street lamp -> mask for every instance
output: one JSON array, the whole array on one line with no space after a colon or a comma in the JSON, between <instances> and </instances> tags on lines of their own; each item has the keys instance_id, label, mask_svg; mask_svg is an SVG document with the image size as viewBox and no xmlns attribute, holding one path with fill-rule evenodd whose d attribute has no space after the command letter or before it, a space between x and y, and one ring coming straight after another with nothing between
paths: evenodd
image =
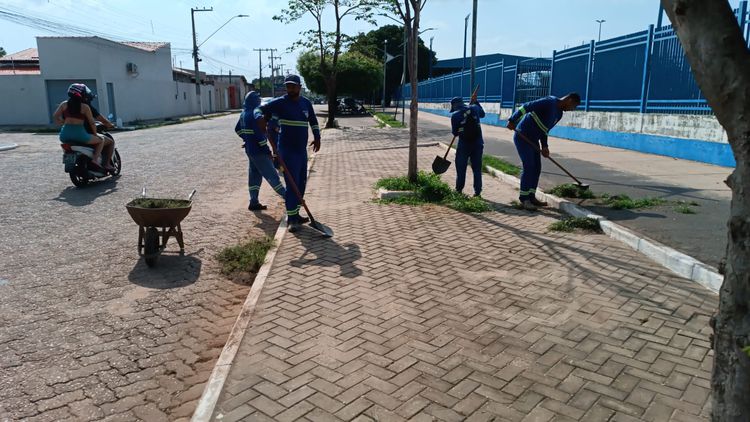
<instances>
[{"instance_id":1,"label":"street lamp","mask_svg":"<svg viewBox=\"0 0 750 422\"><path fill-rule=\"evenodd\" d=\"M597 20L595 21L599 24L599 28L598 41L601 41L601 29L602 23L606 22L606 20L602 20Z\"/></svg>"},{"instance_id":2,"label":"street lamp","mask_svg":"<svg viewBox=\"0 0 750 422\"><path fill-rule=\"evenodd\" d=\"M429 46L430 53L429 58L429 62L428 79L431 79L432 77L433 56L433 51L432 47L434 36L430 38L430 48Z\"/></svg>"},{"instance_id":3,"label":"street lamp","mask_svg":"<svg viewBox=\"0 0 750 422\"><path fill-rule=\"evenodd\" d=\"M198 48L204 44L209 39L233 19L239 17L249 17L249 15L237 15L232 17L204 40L201 44L197 44L197 41L195 29L194 12L213 11L213 7L209 9L205 8L201 9L191 8L191 15L193 38L193 52L195 76L196 94L198 102L200 115L203 116L203 110L200 89L199 61Z\"/></svg>"}]
</instances>

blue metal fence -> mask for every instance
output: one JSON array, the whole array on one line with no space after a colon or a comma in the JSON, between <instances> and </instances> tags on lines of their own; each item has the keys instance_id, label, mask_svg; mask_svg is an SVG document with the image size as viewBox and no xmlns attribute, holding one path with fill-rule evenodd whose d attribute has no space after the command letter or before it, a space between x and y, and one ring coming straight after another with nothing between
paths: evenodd
<instances>
[{"instance_id":1,"label":"blue metal fence","mask_svg":"<svg viewBox=\"0 0 750 422\"><path fill-rule=\"evenodd\" d=\"M501 107L514 109L519 105L546 95L563 95L569 92L579 92L586 111L620 111L650 113L711 114L711 110L693 77L691 69L677 36L671 26L656 28L651 24L646 30L560 51L554 51L551 59L536 59L511 63L491 63L476 69L476 80L480 85L479 98L485 101L501 103ZM419 82L419 102L448 102L453 96L463 96L467 101L472 89L469 85L470 72L467 70ZM750 19L747 0L743 0L734 12L750 48ZM401 88L405 99L410 97L410 84Z\"/></svg>"}]
</instances>

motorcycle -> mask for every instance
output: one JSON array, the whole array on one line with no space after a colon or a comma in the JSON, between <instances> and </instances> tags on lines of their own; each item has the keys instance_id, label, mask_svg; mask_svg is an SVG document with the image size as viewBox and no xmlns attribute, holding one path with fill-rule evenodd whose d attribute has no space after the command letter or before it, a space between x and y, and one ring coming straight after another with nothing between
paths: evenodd
<instances>
[{"instance_id":1,"label":"motorcycle","mask_svg":"<svg viewBox=\"0 0 750 422\"><path fill-rule=\"evenodd\" d=\"M112 157L112 164L114 171L108 172L102 169L92 165L94 147L86 145L68 144L63 143L61 146L64 152L63 157L63 161L65 172L68 173L73 184L77 187L81 187L85 186L91 181L110 177L114 178L120 175L122 165L120 155L115 147ZM98 133L114 142L114 138L111 135L100 122L96 122L96 128Z\"/></svg>"}]
</instances>

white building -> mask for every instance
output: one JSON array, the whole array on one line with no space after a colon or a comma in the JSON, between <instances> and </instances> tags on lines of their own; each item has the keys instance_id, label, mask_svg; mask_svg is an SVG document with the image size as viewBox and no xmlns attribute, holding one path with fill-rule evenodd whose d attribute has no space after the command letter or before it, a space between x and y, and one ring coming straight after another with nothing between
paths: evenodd
<instances>
[{"instance_id":1,"label":"white building","mask_svg":"<svg viewBox=\"0 0 750 422\"><path fill-rule=\"evenodd\" d=\"M98 37L37 37L38 50L30 49L0 59L0 98L6 99L0 103L0 125L47 125L52 123L51 116L59 103L67 99L67 87L72 83L79 82L84 83L97 93L98 97L94 104L104 116L111 115L126 122L199 114L193 74L173 69L170 44L149 42L116 42ZM216 93L209 80L200 87L204 114L224 108L217 106ZM34 60L38 60L38 66L33 66Z\"/></svg>"}]
</instances>

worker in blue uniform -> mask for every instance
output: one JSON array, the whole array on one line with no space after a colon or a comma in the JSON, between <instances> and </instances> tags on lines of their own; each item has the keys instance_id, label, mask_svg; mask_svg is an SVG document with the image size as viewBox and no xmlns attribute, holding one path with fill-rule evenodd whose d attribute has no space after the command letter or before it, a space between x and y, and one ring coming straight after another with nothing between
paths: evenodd
<instances>
[{"instance_id":1,"label":"worker in blue uniform","mask_svg":"<svg viewBox=\"0 0 750 422\"><path fill-rule=\"evenodd\" d=\"M291 178L298 188L300 193L304 197L307 178L307 142L309 138L308 125L312 128L314 141L310 144L315 152L319 151L321 138L319 125L311 102L306 98L300 95L301 89L301 82L298 75L289 75L285 78L286 94L256 108L255 116L260 128L265 132L268 120L277 116L279 129L278 136L278 153L288 168L284 175L287 187ZM288 224L290 232L296 232L307 219L301 218L300 213L301 203L292 189L287 189L285 197Z\"/></svg>"},{"instance_id":2,"label":"worker in blue uniform","mask_svg":"<svg viewBox=\"0 0 750 422\"><path fill-rule=\"evenodd\" d=\"M252 90L244 97L243 110L235 127L235 132L244 140L244 148L249 161L248 176L249 205L247 210L254 211L264 210L268 208L259 202L259 191L264 177L275 191L284 198L286 191L274 166L272 153L264 133L258 127L254 114L255 110L260 104L260 96L258 92Z\"/></svg>"},{"instance_id":3,"label":"worker in blue uniform","mask_svg":"<svg viewBox=\"0 0 750 422\"><path fill-rule=\"evenodd\" d=\"M456 191L461 193L465 185L467 165L470 161L473 174L473 180L474 196L480 197L482 190L482 160L484 144L480 124L480 119L485 117L485 112L479 103L475 91L468 106L464 102L461 97L454 97L451 101L451 122L452 134L459 137L456 152Z\"/></svg>"},{"instance_id":4,"label":"worker in blue uniform","mask_svg":"<svg viewBox=\"0 0 750 422\"><path fill-rule=\"evenodd\" d=\"M535 196L541 172L541 163L540 150L542 156L549 157L548 138L548 132L560 121L565 111L572 111L582 102L578 93L570 93L563 97L548 96L525 104L512 114L508 121L507 128L523 134L532 144L523 139L519 133L514 133L514 143L522 162L523 168L521 176L519 200L524 209L534 211L541 206L546 206L547 202L539 201Z\"/></svg>"}]
</instances>

